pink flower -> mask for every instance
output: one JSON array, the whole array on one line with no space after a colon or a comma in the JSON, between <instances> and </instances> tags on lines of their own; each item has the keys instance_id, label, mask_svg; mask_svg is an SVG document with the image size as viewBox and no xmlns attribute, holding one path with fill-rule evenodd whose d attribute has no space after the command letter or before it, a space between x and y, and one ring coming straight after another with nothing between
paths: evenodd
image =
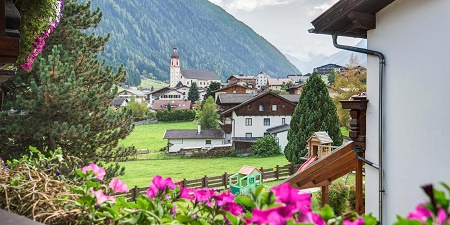
<instances>
[{"instance_id":1,"label":"pink flower","mask_svg":"<svg viewBox=\"0 0 450 225\"><path fill-rule=\"evenodd\" d=\"M92 188L90 189L92 193L96 196L97 201L96 205L101 205L103 202L108 201L115 201L116 197L117 196L108 196L104 194L103 195L103 190L94 191L94 189Z\"/></svg>"},{"instance_id":2,"label":"pink flower","mask_svg":"<svg viewBox=\"0 0 450 225\"><path fill-rule=\"evenodd\" d=\"M195 201L197 202L204 203L210 206L212 205L211 199L214 195L215 194L213 189L204 188L196 190L195 195Z\"/></svg>"},{"instance_id":3,"label":"pink flower","mask_svg":"<svg viewBox=\"0 0 450 225\"><path fill-rule=\"evenodd\" d=\"M432 217L432 212L429 210L425 208L423 208L423 204L419 204L416 208L416 211L412 213L409 213L407 217L409 219L415 219L425 224L425 220L428 218Z\"/></svg>"},{"instance_id":4,"label":"pink flower","mask_svg":"<svg viewBox=\"0 0 450 225\"><path fill-rule=\"evenodd\" d=\"M344 225L363 225L365 221L364 220L363 218L359 217L357 220L353 221L346 220L344 221L343 222Z\"/></svg>"},{"instance_id":5,"label":"pink flower","mask_svg":"<svg viewBox=\"0 0 450 225\"><path fill-rule=\"evenodd\" d=\"M195 189L187 188L180 188L179 198L183 198L189 200L194 200L195 198Z\"/></svg>"},{"instance_id":6,"label":"pink flower","mask_svg":"<svg viewBox=\"0 0 450 225\"><path fill-rule=\"evenodd\" d=\"M86 171L90 170L95 174L97 175L97 179L102 180L106 174L106 170L105 172L104 168L100 167L93 163L88 166L86 166L82 168L82 172L86 174Z\"/></svg>"},{"instance_id":7,"label":"pink flower","mask_svg":"<svg viewBox=\"0 0 450 225\"><path fill-rule=\"evenodd\" d=\"M441 207L438 211L437 216L437 224L445 224L449 222L449 218L447 218L447 214L445 210L442 208Z\"/></svg>"},{"instance_id":8,"label":"pink flower","mask_svg":"<svg viewBox=\"0 0 450 225\"><path fill-rule=\"evenodd\" d=\"M311 206L312 208L311 197L309 194L305 194L299 193L299 190L292 188L289 183L283 183L282 185L276 186L271 189L274 191L274 195L278 197L277 202L279 203L283 203L287 205L291 205L296 206L296 209L300 209L299 210L304 213L312 211Z\"/></svg>"},{"instance_id":9,"label":"pink flower","mask_svg":"<svg viewBox=\"0 0 450 225\"><path fill-rule=\"evenodd\" d=\"M214 195L213 198L216 200L217 206L222 207L223 211L227 211L236 216L242 213L242 207L235 203L233 193L232 195L229 189L227 192L224 192L218 195Z\"/></svg>"},{"instance_id":10,"label":"pink flower","mask_svg":"<svg viewBox=\"0 0 450 225\"><path fill-rule=\"evenodd\" d=\"M110 187L113 188L115 193L125 193L129 192L129 190L125 182L121 181L117 178L113 178L109 184Z\"/></svg>"},{"instance_id":11,"label":"pink flower","mask_svg":"<svg viewBox=\"0 0 450 225\"><path fill-rule=\"evenodd\" d=\"M166 187L167 188L170 190L171 190L175 189L175 185L171 178L164 179L160 176L158 175L153 178L152 183L146 193L147 196L152 198L160 194L161 193L166 191Z\"/></svg>"},{"instance_id":12,"label":"pink flower","mask_svg":"<svg viewBox=\"0 0 450 225\"><path fill-rule=\"evenodd\" d=\"M287 220L291 219L293 215L295 210L293 206L279 206L281 207L277 207L263 210L255 209L254 209L252 213L253 217L251 221L252 223L256 223L259 225L265 224L278 225L278 224L283 225L285 224Z\"/></svg>"}]
</instances>

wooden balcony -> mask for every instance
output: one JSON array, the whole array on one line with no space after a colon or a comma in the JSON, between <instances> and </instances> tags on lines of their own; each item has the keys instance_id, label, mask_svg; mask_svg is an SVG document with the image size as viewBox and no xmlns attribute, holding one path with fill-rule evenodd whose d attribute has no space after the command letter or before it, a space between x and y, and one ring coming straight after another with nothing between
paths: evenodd
<instances>
[{"instance_id":1,"label":"wooden balcony","mask_svg":"<svg viewBox=\"0 0 450 225\"><path fill-rule=\"evenodd\" d=\"M232 124L221 124L221 129L226 133L231 133L232 131Z\"/></svg>"}]
</instances>

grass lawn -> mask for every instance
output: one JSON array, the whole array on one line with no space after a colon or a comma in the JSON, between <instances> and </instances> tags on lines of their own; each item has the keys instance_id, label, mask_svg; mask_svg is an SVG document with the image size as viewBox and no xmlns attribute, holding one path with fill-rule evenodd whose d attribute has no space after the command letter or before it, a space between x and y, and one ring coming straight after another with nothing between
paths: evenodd
<instances>
[{"instance_id":1,"label":"grass lawn","mask_svg":"<svg viewBox=\"0 0 450 225\"><path fill-rule=\"evenodd\" d=\"M277 165L282 166L289 163L283 155L266 158L249 157L227 158L189 159L190 158L178 159L156 160L144 160L125 162L119 163L126 168L125 175L119 178L123 180L131 187L135 185L139 187L147 187L151 182L152 178L156 175L160 175L164 177L170 177L175 181L180 181L184 178L189 179L196 179L204 177L204 175L211 176L216 176L221 175L225 172L232 174L236 173L243 165L255 166L256 167L272 168Z\"/></svg>"},{"instance_id":2,"label":"grass lawn","mask_svg":"<svg viewBox=\"0 0 450 225\"><path fill-rule=\"evenodd\" d=\"M167 140L163 139L163 137L165 130L172 129L197 129L197 123L191 122L175 122L171 123L165 122L167 123L159 123L144 125L135 126L134 129L131 133L126 139L119 142L119 145L128 146L134 145L138 149L148 149L151 151L158 150L163 147L167 145Z\"/></svg>"},{"instance_id":3,"label":"grass lawn","mask_svg":"<svg viewBox=\"0 0 450 225\"><path fill-rule=\"evenodd\" d=\"M140 80L142 81L141 82L140 87L143 88L151 88L153 85L154 90L157 90L161 88L169 86L169 84L161 81L155 80L144 78Z\"/></svg>"},{"instance_id":4,"label":"grass lawn","mask_svg":"<svg viewBox=\"0 0 450 225\"><path fill-rule=\"evenodd\" d=\"M343 136L349 137L349 130L348 129L344 127L340 127L340 130Z\"/></svg>"}]
</instances>

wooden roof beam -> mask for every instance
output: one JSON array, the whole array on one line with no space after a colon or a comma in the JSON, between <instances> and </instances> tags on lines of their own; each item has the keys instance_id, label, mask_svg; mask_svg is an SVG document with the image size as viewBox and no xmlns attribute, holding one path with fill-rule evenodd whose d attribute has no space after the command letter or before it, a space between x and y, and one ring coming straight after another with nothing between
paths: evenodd
<instances>
[{"instance_id":1,"label":"wooden roof beam","mask_svg":"<svg viewBox=\"0 0 450 225\"><path fill-rule=\"evenodd\" d=\"M363 30L367 31L368 30L375 29L376 27L376 16L371 14L364 13L353 11L348 13L347 17L353 22L347 26L342 30L346 33L351 33L352 31Z\"/></svg>"}]
</instances>

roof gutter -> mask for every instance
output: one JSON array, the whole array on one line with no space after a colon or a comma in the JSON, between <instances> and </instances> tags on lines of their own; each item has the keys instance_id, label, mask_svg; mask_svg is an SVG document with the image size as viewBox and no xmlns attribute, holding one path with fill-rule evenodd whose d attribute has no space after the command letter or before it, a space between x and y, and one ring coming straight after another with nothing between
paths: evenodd
<instances>
[{"instance_id":1,"label":"roof gutter","mask_svg":"<svg viewBox=\"0 0 450 225\"><path fill-rule=\"evenodd\" d=\"M383 224L383 193L385 192L383 182L383 116L383 78L385 75L385 59L384 55L380 52L372 50L350 46L341 45L337 43L338 33L332 34L333 44L336 48L366 54L376 56L379 58L379 85L378 89L379 95L379 101L378 106L379 110L378 123L378 137L379 159L379 163L378 167L379 173L379 220L380 224ZM358 158L360 161L361 159L359 156Z\"/></svg>"}]
</instances>

